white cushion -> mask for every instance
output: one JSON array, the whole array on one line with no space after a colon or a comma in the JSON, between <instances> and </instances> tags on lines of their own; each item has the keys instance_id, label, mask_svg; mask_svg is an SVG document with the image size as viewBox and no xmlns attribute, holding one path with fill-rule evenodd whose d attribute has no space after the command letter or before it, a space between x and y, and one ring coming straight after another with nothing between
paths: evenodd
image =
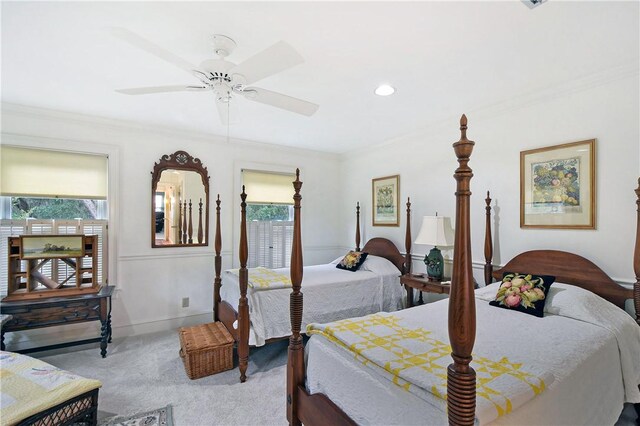
<instances>
[{"instance_id":1,"label":"white cushion","mask_svg":"<svg viewBox=\"0 0 640 426\"><path fill-rule=\"evenodd\" d=\"M400 272L396 266L391 262L385 258L369 254L365 261L362 265L360 269L372 272L378 275L400 275Z\"/></svg>"}]
</instances>

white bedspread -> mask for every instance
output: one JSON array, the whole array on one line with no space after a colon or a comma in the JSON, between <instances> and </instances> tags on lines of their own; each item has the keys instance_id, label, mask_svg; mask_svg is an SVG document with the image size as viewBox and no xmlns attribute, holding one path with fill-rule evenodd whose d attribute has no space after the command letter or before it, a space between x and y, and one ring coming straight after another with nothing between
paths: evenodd
<instances>
[{"instance_id":1,"label":"white bedspread","mask_svg":"<svg viewBox=\"0 0 640 426\"><path fill-rule=\"evenodd\" d=\"M361 269L355 272L337 269L334 263L304 267L302 290L304 297L304 304L302 330L311 322L326 322L365 315L382 311L396 311L404 306L405 292L399 281L400 272L396 268L377 273ZM249 345L262 346L267 339L289 336L291 332L289 309L290 288L286 288L263 291L254 291L249 287L247 294L250 314L251 328ZM221 298L237 309L238 301L240 296L237 276L225 272L222 279ZM289 268L282 268L275 271L289 276Z\"/></svg>"},{"instance_id":2,"label":"white bedspread","mask_svg":"<svg viewBox=\"0 0 640 426\"><path fill-rule=\"evenodd\" d=\"M640 329L629 315L604 300L593 299L591 292L586 296L576 287L557 285L555 292L549 295L546 311L557 313L540 318L491 306L486 301L477 299L477 335L474 353L495 353L506 357L513 362L522 362L554 376L554 380L546 391L521 407L496 419L492 424L572 424L614 424L625 402L640 402L637 387L640 379ZM321 336L313 336L307 347L307 387L310 393L325 393L359 424L447 424L446 415L437 409L435 404L408 392L361 364L352 354ZM448 342L447 321L448 300L393 313L406 321L431 330L434 338ZM497 287L484 291L495 296ZM561 315L572 315L578 318L571 318Z\"/></svg>"}]
</instances>

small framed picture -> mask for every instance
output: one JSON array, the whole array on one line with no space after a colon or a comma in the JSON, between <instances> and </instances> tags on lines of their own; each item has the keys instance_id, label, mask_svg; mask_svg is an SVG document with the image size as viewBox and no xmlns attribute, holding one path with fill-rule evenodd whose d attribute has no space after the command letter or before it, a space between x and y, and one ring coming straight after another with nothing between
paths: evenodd
<instances>
[{"instance_id":1,"label":"small framed picture","mask_svg":"<svg viewBox=\"0 0 640 426\"><path fill-rule=\"evenodd\" d=\"M21 259L68 258L84 257L84 245L83 241L84 235L24 235L20 236L21 250Z\"/></svg>"},{"instance_id":2,"label":"small framed picture","mask_svg":"<svg viewBox=\"0 0 640 426\"><path fill-rule=\"evenodd\" d=\"M520 155L520 228L595 229L596 210L595 165L595 139L524 151Z\"/></svg>"},{"instance_id":3,"label":"small framed picture","mask_svg":"<svg viewBox=\"0 0 640 426\"><path fill-rule=\"evenodd\" d=\"M398 175L372 179L372 226L399 226L399 187L400 179Z\"/></svg>"}]
</instances>

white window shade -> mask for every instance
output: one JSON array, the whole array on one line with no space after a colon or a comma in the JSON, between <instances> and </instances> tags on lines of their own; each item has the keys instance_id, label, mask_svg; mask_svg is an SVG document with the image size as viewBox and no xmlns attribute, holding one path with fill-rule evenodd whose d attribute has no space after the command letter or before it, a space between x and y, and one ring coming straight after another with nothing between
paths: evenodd
<instances>
[{"instance_id":1,"label":"white window shade","mask_svg":"<svg viewBox=\"0 0 640 426\"><path fill-rule=\"evenodd\" d=\"M1 146L0 151L0 195L7 196L16 196L94 199L107 199L108 158L105 156L5 146Z\"/></svg>"},{"instance_id":2,"label":"white window shade","mask_svg":"<svg viewBox=\"0 0 640 426\"><path fill-rule=\"evenodd\" d=\"M242 173L243 186L244 184L248 203L263 204L293 204L294 189L292 184L295 179L295 174L282 174L248 170L243 170Z\"/></svg>"}]
</instances>

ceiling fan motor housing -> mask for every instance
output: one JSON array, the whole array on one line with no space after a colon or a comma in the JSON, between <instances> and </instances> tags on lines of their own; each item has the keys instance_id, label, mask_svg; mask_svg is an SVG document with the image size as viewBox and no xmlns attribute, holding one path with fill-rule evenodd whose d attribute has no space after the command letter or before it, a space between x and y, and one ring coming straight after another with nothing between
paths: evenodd
<instances>
[{"instance_id":1,"label":"ceiling fan motor housing","mask_svg":"<svg viewBox=\"0 0 640 426\"><path fill-rule=\"evenodd\" d=\"M235 41L229 37L219 34L215 34L213 37L213 42L214 50L215 54L223 58L231 54L237 45Z\"/></svg>"}]
</instances>

